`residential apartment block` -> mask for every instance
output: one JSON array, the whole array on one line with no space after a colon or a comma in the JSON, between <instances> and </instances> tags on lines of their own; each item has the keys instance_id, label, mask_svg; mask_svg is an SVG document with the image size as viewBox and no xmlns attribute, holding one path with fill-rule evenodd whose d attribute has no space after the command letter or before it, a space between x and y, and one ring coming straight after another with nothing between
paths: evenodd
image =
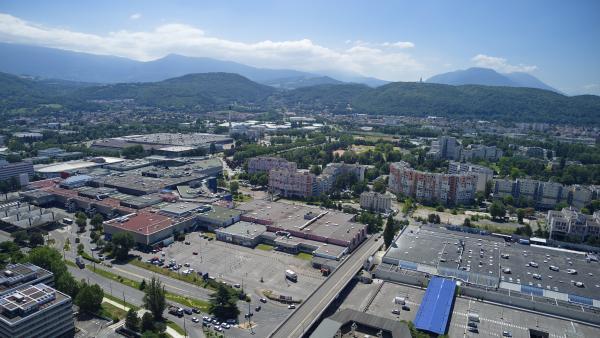
<instances>
[{"instance_id":1,"label":"residential apartment block","mask_svg":"<svg viewBox=\"0 0 600 338\"><path fill-rule=\"evenodd\" d=\"M484 192L486 187L486 183L492 180L494 173L492 169L482 166L469 163L463 163L452 161L449 164L448 173L450 174L471 173L477 175L478 178L477 183L477 191Z\"/></svg>"},{"instance_id":2,"label":"residential apartment block","mask_svg":"<svg viewBox=\"0 0 600 338\"><path fill-rule=\"evenodd\" d=\"M410 167L408 163L402 161L390 164L389 188L393 193L406 195L423 201L438 202L449 205L468 204L474 200L478 179L477 175L471 173L449 174L435 173L418 171Z\"/></svg>"},{"instance_id":3,"label":"residential apartment block","mask_svg":"<svg viewBox=\"0 0 600 338\"><path fill-rule=\"evenodd\" d=\"M268 172L272 169L284 169L289 171L293 171L297 170L296 162L289 162L283 158L275 157L260 156L248 159L248 173L251 174L262 172Z\"/></svg>"},{"instance_id":4,"label":"residential apartment block","mask_svg":"<svg viewBox=\"0 0 600 338\"><path fill-rule=\"evenodd\" d=\"M593 215L587 215L582 213L571 207L567 208L564 208L560 211L556 211L552 210L548 211L547 219L551 238L561 240L567 238L576 238L583 241L584 240L591 236L600 236L600 211L596 211Z\"/></svg>"},{"instance_id":5,"label":"residential apartment block","mask_svg":"<svg viewBox=\"0 0 600 338\"><path fill-rule=\"evenodd\" d=\"M461 151L461 145L457 139L453 137L447 136L442 136L437 139L433 141L430 149L427 154L428 157L436 159L442 159L459 160Z\"/></svg>"},{"instance_id":6,"label":"residential apartment block","mask_svg":"<svg viewBox=\"0 0 600 338\"><path fill-rule=\"evenodd\" d=\"M315 175L306 170L271 169L269 172L269 191L274 194L278 194L284 197L289 197L304 198L317 195L318 190L317 187L317 180Z\"/></svg>"},{"instance_id":7,"label":"residential apartment block","mask_svg":"<svg viewBox=\"0 0 600 338\"><path fill-rule=\"evenodd\" d=\"M484 159L490 161L498 161L503 154L503 151L495 146L475 145L470 145L463 149L462 148L461 155L461 160L466 161L477 159Z\"/></svg>"},{"instance_id":8,"label":"residential apartment block","mask_svg":"<svg viewBox=\"0 0 600 338\"><path fill-rule=\"evenodd\" d=\"M499 198L510 196L517 200L521 200L530 201L534 206L544 209L550 209L560 202L565 202L580 209L589 204L593 199L598 198L598 193L600 189L594 186L581 186L579 185L567 186L554 182L548 182L526 179L519 179L515 180L505 179L495 179L493 189L494 197Z\"/></svg>"},{"instance_id":9,"label":"residential apartment block","mask_svg":"<svg viewBox=\"0 0 600 338\"><path fill-rule=\"evenodd\" d=\"M391 202L394 197L390 195L377 193L378 192L363 192L360 196L360 206L365 209L381 212L386 212L391 210Z\"/></svg>"}]
</instances>

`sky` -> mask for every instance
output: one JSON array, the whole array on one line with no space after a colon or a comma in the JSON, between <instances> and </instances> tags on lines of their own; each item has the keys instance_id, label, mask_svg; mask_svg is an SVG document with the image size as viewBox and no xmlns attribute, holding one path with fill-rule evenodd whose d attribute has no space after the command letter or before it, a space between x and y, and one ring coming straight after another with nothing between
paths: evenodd
<instances>
[{"instance_id":1,"label":"sky","mask_svg":"<svg viewBox=\"0 0 600 338\"><path fill-rule=\"evenodd\" d=\"M487 67L502 72L528 72L557 89L568 94L600 94L600 1L593 0L563 1L547 0L457 1L385 1L326 0L270 1L167 1L149 0L63 1L2 0L0 4L0 41L58 48L76 51L119 56L145 61L156 59L171 53L229 60L263 68L282 68L329 74L355 74L393 81L417 81L440 73L472 67Z\"/></svg>"}]
</instances>

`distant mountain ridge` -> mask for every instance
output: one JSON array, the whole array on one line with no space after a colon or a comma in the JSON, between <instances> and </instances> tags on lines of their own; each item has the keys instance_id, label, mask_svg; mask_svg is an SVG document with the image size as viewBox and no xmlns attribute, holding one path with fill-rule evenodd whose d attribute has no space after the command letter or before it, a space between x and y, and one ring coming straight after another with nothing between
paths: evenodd
<instances>
[{"instance_id":1,"label":"distant mountain ridge","mask_svg":"<svg viewBox=\"0 0 600 338\"><path fill-rule=\"evenodd\" d=\"M317 112L326 111L339 114L357 113L414 116L427 116L431 115L465 119L481 119L514 122L533 122L570 123L600 126L600 96L589 95L569 96L541 89L500 86L468 85L456 86L430 83L396 82L375 88L360 84L322 84L289 90L278 89L252 81L238 74L224 73L211 73L191 74L156 82L130 83L95 85L64 81L49 82L19 77L13 75L0 73L0 113L25 114L29 111L59 114L63 111L84 111L109 109L100 101L131 99L139 106L155 107L167 111L188 111L203 112L226 109L233 105L243 111L266 111L286 108Z\"/></svg>"},{"instance_id":2,"label":"distant mountain ridge","mask_svg":"<svg viewBox=\"0 0 600 338\"><path fill-rule=\"evenodd\" d=\"M433 83L451 85L479 85L492 86L521 87L534 88L560 92L544 83L532 75L521 72L516 72L503 74L499 73L492 69L474 67L465 70L461 70L435 75L425 81L428 83Z\"/></svg>"},{"instance_id":3,"label":"distant mountain ridge","mask_svg":"<svg viewBox=\"0 0 600 338\"><path fill-rule=\"evenodd\" d=\"M216 72L234 73L239 74L253 81L281 88L291 89L323 83L343 83L341 81L319 74L287 69L270 69L254 67L230 61L226 61L203 57L189 57L175 54L171 54L153 61L143 62L121 57L91 54L43 47L4 43L0 43L0 72L18 75L26 75L48 79L59 79L79 82L108 83L154 82L189 74ZM344 75L344 81L355 82L363 82L373 86L385 84L382 80L352 75Z\"/></svg>"}]
</instances>

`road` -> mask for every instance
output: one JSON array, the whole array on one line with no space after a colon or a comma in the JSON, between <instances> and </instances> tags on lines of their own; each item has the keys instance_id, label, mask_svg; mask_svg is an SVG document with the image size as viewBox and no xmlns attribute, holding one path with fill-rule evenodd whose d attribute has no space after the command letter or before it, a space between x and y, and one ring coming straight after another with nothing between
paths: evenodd
<instances>
[{"instance_id":1,"label":"road","mask_svg":"<svg viewBox=\"0 0 600 338\"><path fill-rule=\"evenodd\" d=\"M137 306L142 307L144 293L137 289L126 286L94 273L87 269L81 269L74 267L68 266L69 271L73 275L75 279L79 280L83 279L93 284L94 283L99 285L104 290L105 294L109 294L124 300L129 303ZM185 324L188 333L188 337L195 338L199 338L204 337L201 327L197 324L193 324L188 316ZM184 326L184 319L169 314L165 312L165 317L183 328ZM112 328L106 327L98 335L98 337L109 337L114 336L114 332ZM193 315L196 316L203 316L201 315Z\"/></svg>"},{"instance_id":2,"label":"road","mask_svg":"<svg viewBox=\"0 0 600 338\"><path fill-rule=\"evenodd\" d=\"M373 236L364 243L334 271L324 283L296 309L294 313L287 318L278 328L271 333L270 337L275 338L301 337L306 329L308 329L343 288L360 269L367 258L376 252L378 248L382 245L382 241L374 241L377 236Z\"/></svg>"}]
</instances>

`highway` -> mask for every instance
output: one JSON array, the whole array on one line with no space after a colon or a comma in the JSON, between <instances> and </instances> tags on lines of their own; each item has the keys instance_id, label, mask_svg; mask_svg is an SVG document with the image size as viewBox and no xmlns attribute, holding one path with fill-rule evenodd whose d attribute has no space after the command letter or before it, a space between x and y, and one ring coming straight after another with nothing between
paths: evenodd
<instances>
[{"instance_id":1,"label":"highway","mask_svg":"<svg viewBox=\"0 0 600 338\"><path fill-rule=\"evenodd\" d=\"M270 337L275 338L301 337L306 329L308 329L347 284L351 279L361 268L364 262L370 255L374 254L383 243L381 240L375 242L375 238L379 235L375 235L370 238L364 243L334 271L318 289L311 295L276 329L271 333Z\"/></svg>"}]
</instances>

